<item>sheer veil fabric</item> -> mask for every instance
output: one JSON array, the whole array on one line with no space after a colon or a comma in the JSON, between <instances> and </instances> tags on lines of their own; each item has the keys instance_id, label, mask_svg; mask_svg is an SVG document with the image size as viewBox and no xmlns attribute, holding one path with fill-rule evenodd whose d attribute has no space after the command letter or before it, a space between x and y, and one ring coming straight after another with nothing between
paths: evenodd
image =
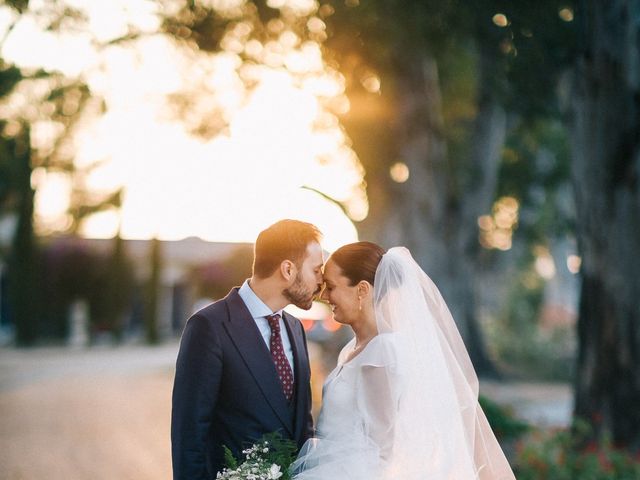
<instances>
[{"instance_id":1,"label":"sheer veil fabric","mask_svg":"<svg viewBox=\"0 0 640 480\"><path fill-rule=\"evenodd\" d=\"M397 357L397 374L400 380L391 378L395 373L389 369L388 387L400 389L398 406L395 413L392 455L385 479L458 479L505 480L515 478L478 402L478 380L457 327L437 287L419 266L406 248L397 247L389 250L383 257L377 270L374 285L374 305L379 334L390 333L394 334Z\"/></svg>"},{"instance_id":2,"label":"sheer veil fabric","mask_svg":"<svg viewBox=\"0 0 640 480\"><path fill-rule=\"evenodd\" d=\"M305 445L293 467L295 480L516 480L478 402L478 380L456 325L438 289L404 247L395 247L385 253L377 269L374 284L374 305L378 334L359 354L346 364L344 359L353 347L353 340L341 353L336 369L326 379L323 395L323 406L318 423L318 437Z\"/></svg>"}]
</instances>

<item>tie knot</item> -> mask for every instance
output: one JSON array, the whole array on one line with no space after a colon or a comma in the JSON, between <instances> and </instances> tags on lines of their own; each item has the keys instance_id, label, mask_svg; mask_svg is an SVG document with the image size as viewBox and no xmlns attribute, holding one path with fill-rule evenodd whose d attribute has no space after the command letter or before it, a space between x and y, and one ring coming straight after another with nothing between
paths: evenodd
<instances>
[{"instance_id":1,"label":"tie knot","mask_svg":"<svg viewBox=\"0 0 640 480\"><path fill-rule=\"evenodd\" d=\"M277 332L279 333L280 329L279 320L281 315L277 314L272 314L274 315L268 315L265 317L268 321L270 327L272 331Z\"/></svg>"}]
</instances>

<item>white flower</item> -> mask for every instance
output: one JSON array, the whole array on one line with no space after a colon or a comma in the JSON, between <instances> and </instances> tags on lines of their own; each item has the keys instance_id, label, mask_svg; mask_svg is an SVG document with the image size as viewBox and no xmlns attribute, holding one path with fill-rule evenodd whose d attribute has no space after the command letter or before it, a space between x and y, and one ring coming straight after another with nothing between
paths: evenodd
<instances>
[{"instance_id":1,"label":"white flower","mask_svg":"<svg viewBox=\"0 0 640 480\"><path fill-rule=\"evenodd\" d=\"M280 470L280 466L276 464L272 464L268 472L268 474L267 478L270 480L276 480L280 478L283 474Z\"/></svg>"},{"instance_id":2,"label":"white flower","mask_svg":"<svg viewBox=\"0 0 640 480\"><path fill-rule=\"evenodd\" d=\"M243 450L246 460L235 469L226 468L216 476L216 480L279 480L284 474L280 465L276 464L271 464L267 459L270 450L269 446L269 442L264 441L253 445L247 449Z\"/></svg>"}]
</instances>

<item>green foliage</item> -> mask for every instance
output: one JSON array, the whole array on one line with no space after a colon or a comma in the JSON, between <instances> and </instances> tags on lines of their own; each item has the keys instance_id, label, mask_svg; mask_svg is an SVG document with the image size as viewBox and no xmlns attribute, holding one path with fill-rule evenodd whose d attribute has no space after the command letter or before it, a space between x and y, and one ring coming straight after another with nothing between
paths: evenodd
<instances>
[{"instance_id":1,"label":"green foliage","mask_svg":"<svg viewBox=\"0 0 640 480\"><path fill-rule=\"evenodd\" d=\"M123 317L131 306L135 282L132 261L128 258L123 239L118 235L113 240L114 244L112 252L101 259L102 267L95 286L90 297L91 315L92 322L98 329L112 332L117 339L121 338L123 327Z\"/></svg>"},{"instance_id":2,"label":"green foliage","mask_svg":"<svg viewBox=\"0 0 640 480\"><path fill-rule=\"evenodd\" d=\"M517 238L530 246L537 243L545 244L548 238L556 238L572 233L574 226L574 209L569 187L570 183L570 152L567 131L558 118L548 118L531 121L523 121L511 130L503 150L503 157L499 174L498 196L511 196L519 199L522 213L519 218Z\"/></svg>"},{"instance_id":3,"label":"green foliage","mask_svg":"<svg viewBox=\"0 0 640 480\"><path fill-rule=\"evenodd\" d=\"M17 219L17 224L8 258L9 297L16 330L16 342L20 345L30 345L34 343L37 337L37 309L31 293L36 287L38 263L37 254L37 245L35 241L33 232L34 192L31 186L31 175L32 171L30 161L31 152L30 139L30 129L24 125L20 132L13 138L2 137L3 146L9 146L8 150L12 161L10 165L13 175L13 186L11 190ZM3 164L5 159L0 159Z\"/></svg>"},{"instance_id":4,"label":"green foliage","mask_svg":"<svg viewBox=\"0 0 640 480\"><path fill-rule=\"evenodd\" d=\"M38 309L40 316L38 331L40 338L49 340L64 339L68 333L69 309L76 300L87 300L89 308L92 332L110 332L116 339L120 336L123 326L122 320L131 307L135 281L132 264L125 250L123 241L119 238L114 239L113 249L109 252L101 252L91 248L90 244L82 239L74 237L57 238L42 245L42 259L36 273L41 285L42 295Z\"/></svg>"},{"instance_id":5,"label":"green foliage","mask_svg":"<svg viewBox=\"0 0 640 480\"><path fill-rule=\"evenodd\" d=\"M577 37L580 20L566 21L559 16L560 9L569 9L579 15L575 1L567 0L547 0L532 2L525 0L507 2L493 1L484 2L488 8L485 14L492 15L489 10L499 11L507 16L509 23L507 27L502 29L503 35L498 46L508 58L506 73L506 79L510 87L506 97L506 103L511 111L517 111L525 118L548 117L557 116L559 111L557 91L560 76L564 73L575 57L578 46Z\"/></svg>"},{"instance_id":6,"label":"green foliage","mask_svg":"<svg viewBox=\"0 0 640 480\"><path fill-rule=\"evenodd\" d=\"M21 71L13 65L4 63L0 57L0 98L2 98L11 92L15 86L24 78Z\"/></svg>"},{"instance_id":7,"label":"green foliage","mask_svg":"<svg viewBox=\"0 0 640 480\"><path fill-rule=\"evenodd\" d=\"M448 70L447 62L463 49L483 50L484 54L495 59L494 68L489 78L490 90L502 97L502 102L510 111L519 112L528 117L557 111L557 101L555 94L557 79L576 52L576 22L564 22L558 15L560 8L572 8L574 2L554 0L531 2L523 0L509 2L490 0L467 2L456 0L430 0L346 2L337 0L329 2L334 12L327 20L329 36L327 45L339 59L358 57L363 64L383 75L383 84L393 87L394 76L404 76L422 56L428 55L436 59L441 70L444 85L455 78L455 70ZM503 28L493 23L492 17L498 13L504 14L509 22Z\"/></svg>"},{"instance_id":8,"label":"green foliage","mask_svg":"<svg viewBox=\"0 0 640 480\"><path fill-rule=\"evenodd\" d=\"M42 264L39 275L42 280L42 304L39 308L42 312L38 333L40 338L55 339L64 339L68 333L68 322L69 308L74 301L81 299L89 301L89 309L95 313L99 309L94 302L102 303L100 296L104 293L98 287L105 263L101 257L76 238L65 238L43 244Z\"/></svg>"},{"instance_id":9,"label":"green foliage","mask_svg":"<svg viewBox=\"0 0 640 480\"><path fill-rule=\"evenodd\" d=\"M526 423L515 418L511 410L499 405L486 397L481 395L479 398L479 402L486 416L489 423L497 438L501 441L511 441L519 438L524 434L530 431L531 427Z\"/></svg>"},{"instance_id":10,"label":"green foliage","mask_svg":"<svg viewBox=\"0 0 640 480\"><path fill-rule=\"evenodd\" d=\"M281 480L291 480L291 475L289 468L295 459L298 451L297 446L293 440L285 439L278 433L274 433L272 434L265 435L264 440L266 442L270 445L267 455L268 462L282 466L282 474Z\"/></svg>"},{"instance_id":11,"label":"green foliage","mask_svg":"<svg viewBox=\"0 0 640 480\"><path fill-rule=\"evenodd\" d=\"M149 276L146 283L145 290L144 313L144 320L146 335L146 339L149 344L155 344L159 342L158 319L158 307L162 277L163 262L161 242L156 237L150 241L149 264Z\"/></svg>"},{"instance_id":12,"label":"green foliage","mask_svg":"<svg viewBox=\"0 0 640 480\"><path fill-rule=\"evenodd\" d=\"M236 469L238 466L238 462L229 448L225 445L223 445L224 457L224 463L227 468L232 469Z\"/></svg>"},{"instance_id":13,"label":"green foliage","mask_svg":"<svg viewBox=\"0 0 640 480\"><path fill-rule=\"evenodd\" d=\"M634 457L630 452L616 448L606 439L599 443L592 442L584 444L583 435L588 433L589 428L583 423L575 426L576 431L560 430L549 433L536 432L529 437L524 439L518 447L515 472L518 480L573 480L577 479L592 480L632 480L640 478L640 456Z\"/></svg>"},{"instance_id":14,"label":"green foliage","mask_svg":"<svg viewBox=\"0 0 640 480\"><path fill-rule=\"evenodd\" d=\"M239 245L229 256L223 259L215 259L203 265L196 267L191 273L191 280L195 284L197 296L218 299L224 297L232 287L241 285L245 279L251 276L252 269L253 247L249 245Z\"/></svg>"},{"instance_id":15,"label":"green foliage","mask_svg":"<svg viewBox=\"0 0 640 480\"><path fill-rule=\"evenodd\" d=\"M268 458L270 462L283 466L283 480L288 480L292 477L289 472L289 467L295 459L298 451L296 443L292 440L283 438L278 432L264 435L263 440L270 445L269 449Z\"/></svg>"},{"instance_id":16,"label":"green foliage","mask_svg":"<svg viewBox=\"0 0 640 480\"><path fill-rule=\"evenodd\" d=\"M573 373L573 353L575 349L575 336L569 325L543 330L539 324L545 284L533 267L539 247L550 248L560 239L572 239L575 226L575 215L572 193L570 186L570 158L567 131L558 118L540 118L536 120L520 120L512 129L507 137L498 178L497 197L508 196L516 198L520 204L517 228L514 234L515 280L510 287L502 311L489 327L487 332L496 355L513 374L547 380L571 380Z\"/></svg>"},{"instance_id":17,"label":"green foliage","mask_svg":"<svg viewBox=\"0 0 640 480\"><path fill-rule=\"evenodd\" d=\"M7 5L12 8L16 10L20 13L24 11L28 8L29 0L5 0Z\"/></svg>"},{"instance_id":18,"label":"green foliage","mask_svg":"<svg viewBox=\"0 0 640 480\"><path fill-rule=\"evenodd\" d=\"M550 331L541 329L538 322L543 298L544 281L531 266L524 265L510 289L502 313L492 322L488 323L486 330L488 340L505 373L517 377L533 380L570 381L573 375L574 334L569 327L556 327ZM523 262L529 263L532 261L524 258Z\"/></svg>"},{"instance_id":19,"label":"green foliage","mask_svg":"<svg viewBox=\"0 0 640 480\"><path fill-rule=\"evenodd\" d=\"M7 62L0 55L0 104L15 104L17 108L4 108L0 118L0 219L6 215L17 215L17 226L11 246L5 251L0 251L0 258L8 258L8 274L10 310L18 344L25 345L34 343L43 332L38 329L43 326L38 317L40 313L51 319L50 313L43 309L35 299L40 292L37 285L42 268L39 261L33 221L35 193L31 186L31 172L39 167L68 174L74 184L70 213L73 220L68 230L77 232L80 222L90 213L115 206L112 195L108 194L103 198L98 194L88 195L82 175L76 176L72 139L77 125L90 109L86 107L98 103L81 79L68 78L61 74L40 69L24 69ZM16 12L9 15L7 28L0 39L0 48L22 18L28 16L43 30L64 32L86 23L87 19L79 11L59 2L46 2L30 10L28 0L13 0L5 3ZM63 127L47 144L32 148L29 136L32 124L50 122ZM61 312L57 318L63 326L65 314ZM12 103L13 95L20 96L20 101ZM64 328L53 328L58 335ZM64 302L56 302L59 307Z\"/></svg>"},{"instance_id":20,"label":"green foliage","mask_svg":"<svg viewBox=\"0 0 640 480\"><path fill-rule=\"evenodd\" d=\"M244 462L248 462L254 465L258 464L268 466L274 464L280 466L282 474L280 480L291 480L291 473L288 469L295 459L298 451L296 443L293 440L284 438L279 432L273 432L265 435L242 453L246 456L243 461L239 462L228 447L223 446L224 451L225 465L227 470L242 470ZM229 478L245 478L241 475L233 475Z\"/></svg>"}]
</instances>

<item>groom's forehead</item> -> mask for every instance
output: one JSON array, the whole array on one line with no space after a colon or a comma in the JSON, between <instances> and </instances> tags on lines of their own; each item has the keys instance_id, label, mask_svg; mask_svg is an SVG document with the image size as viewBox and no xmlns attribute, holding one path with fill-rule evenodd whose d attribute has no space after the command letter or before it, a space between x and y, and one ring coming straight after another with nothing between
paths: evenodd
<instances>
[{"instance_id":1,"label":"groom's forehead","mask_svg":"<svg viewBox=\"0 0 640 480\"><path fill-rule=\"evenodd\" d=\"M310 255L306 255L308 256L304 259L302 266L303 264L304 268L308 268L309 267L315 271L319 271L322 272L323 266L323 262L321 261L319 262Z\"/></svg>"},{"instance_id":2,"label":"groom's forehead","mask_svg":"<svg viewBox=\"0 0 640 480\"><path fill-rule=\"evenodd\" d=\"M318 263L321 267L324 261L324 252L320 244L316 242L308 243L305 254L305 261L312 261L315 267Z\"/></svg>"}]
</instances>

